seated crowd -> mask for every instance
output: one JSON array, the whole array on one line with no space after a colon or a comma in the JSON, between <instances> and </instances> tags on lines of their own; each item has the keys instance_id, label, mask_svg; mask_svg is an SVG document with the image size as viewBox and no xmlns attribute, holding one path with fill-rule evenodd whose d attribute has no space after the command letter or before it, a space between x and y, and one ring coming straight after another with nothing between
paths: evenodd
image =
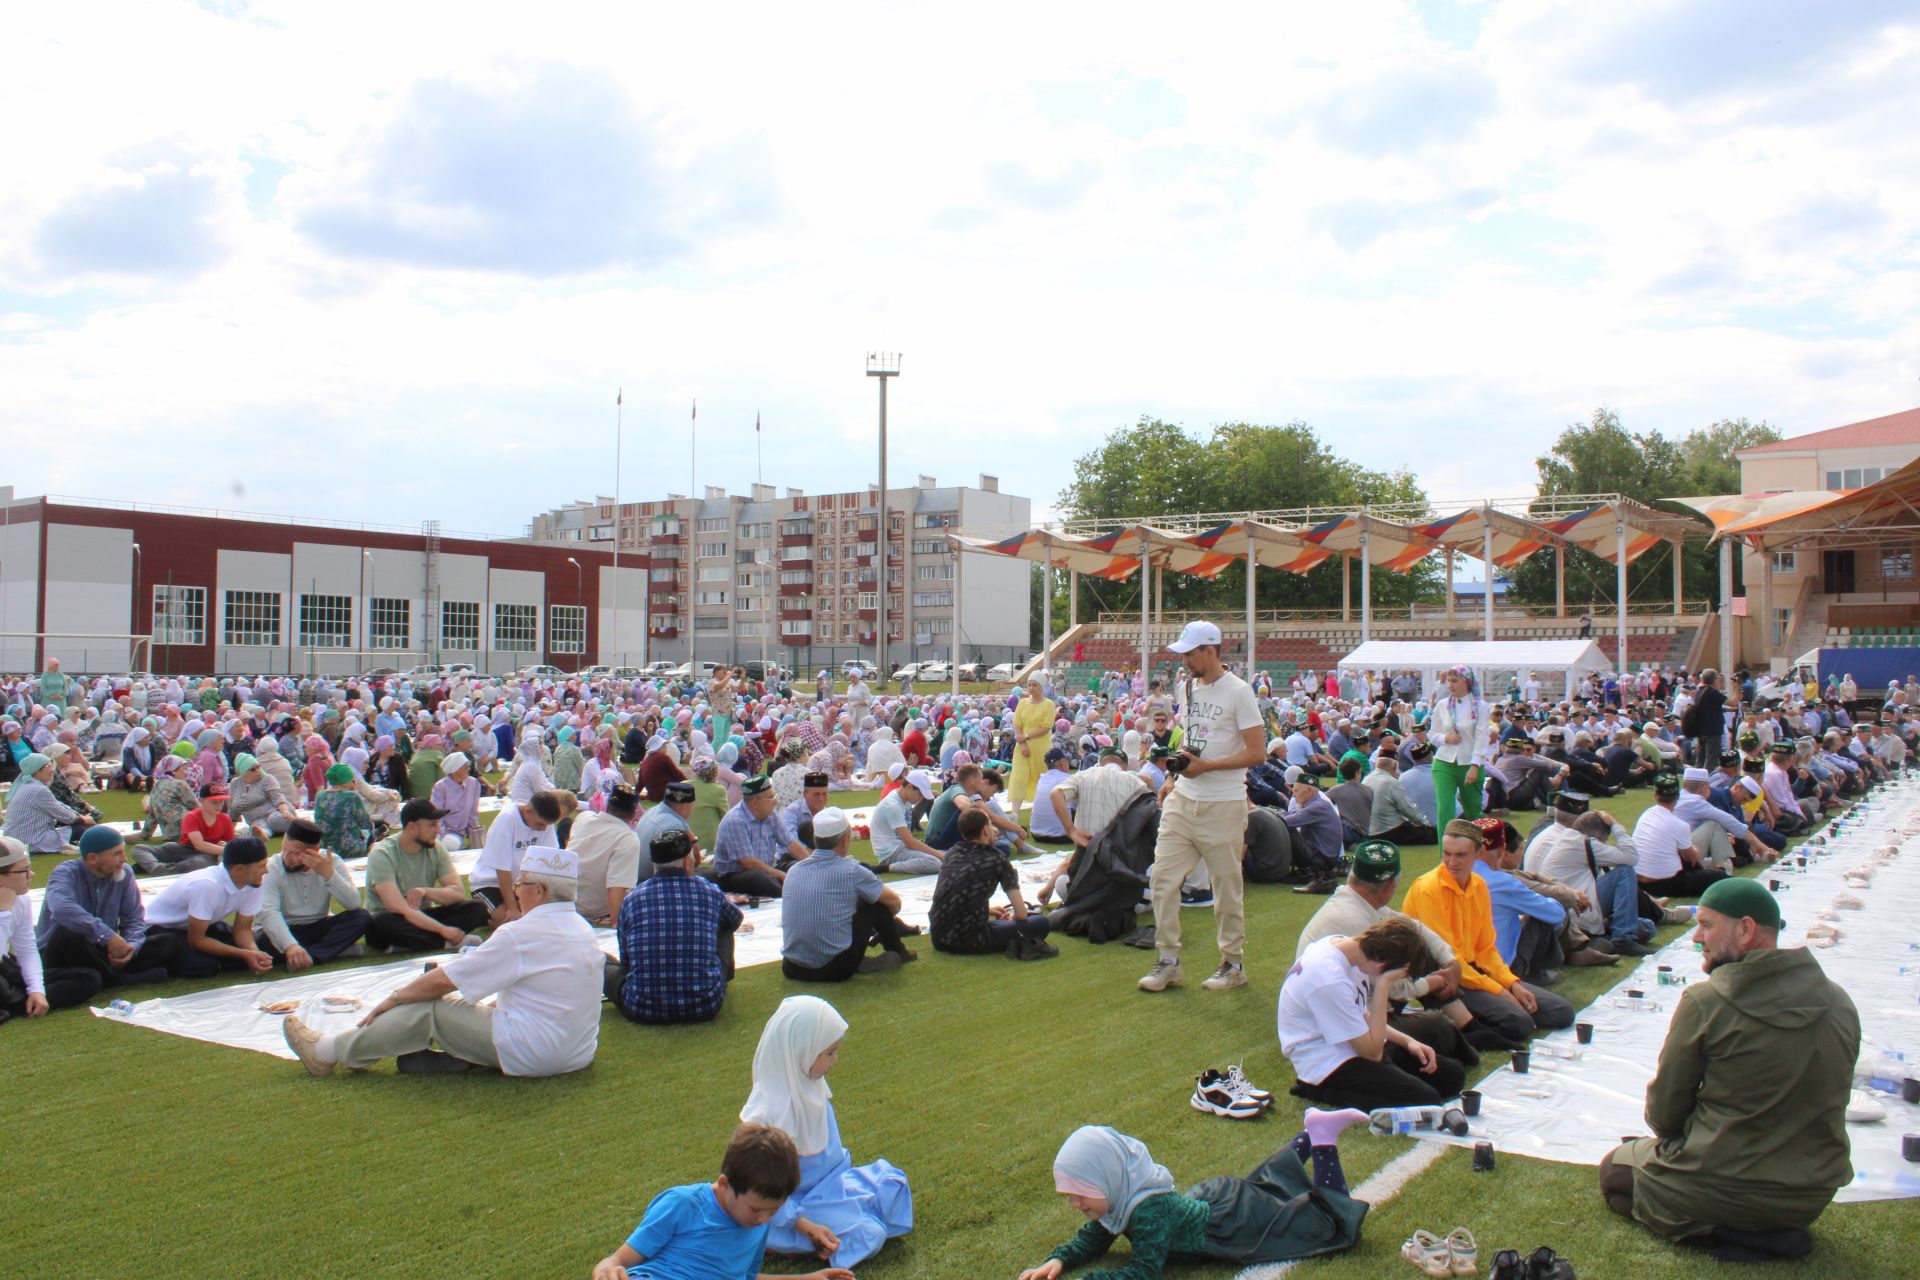
<instances>
[{"instance_id":1,"label":"seated crowd","mask_svg":"<svg viewBox=\"0 0 1920 1280\"><path fill-rule=\"evenodd\" d=\"M882 874L931 875L927 930L937 952L1031 960L1059 955L1051 935L1119 936L1151 904L1149 993L1180 983L1181 908L1212 903L1221 960L1207 990L1246 985L1245 885L1280 882L1325 899L1300 933L1278 995L1278 1044L1310 1109L1306 1132L1248 1179L1213 1179L1244 1211L1253 1187L1318 1187L1330 1240L1358 1239L1332 1140L1357 1111L1455 1098L1483 1052L1520 1049L1535 1032L1571 1026L1573 1005L1553 991L1562 970L1648 954L1657 927L1694 917L1668 900L1695 897L1715 979L1682 998L1696 1052L1670 1046L1648 1105L1654 1136L1625 1144L1601 1170L1607 1203L1675 1239L1810 1224L1843 1178L1845 1135L1830 1125L1836 1065L1859 1031L1851 1006L1806 953L1775 950L1778 912L1764 889L1736 875L1903 768L1920 735L1920 688L1889 690L1884 709L1855 723L1839 698L1762 703L1715 672L1588 681L1583 696L1548 702L1531 678L1494 703L1462 667L1429 699L1406 674L1340 673L1277 696L1226 671L1210 624L1190 624L1183 679L1054 702L1039 679L1013 700L856 696L806 712L787 689L656 684L502 686L472 676L389 690L306 681L188 689L38 684L13 690L0 753L12 774L0 854L0 1020L85 1003L107 986L308 968L367 953L452 951L339 1032L284 1018L287 1043L315 1076L395 1058L401 1071L558 1075L592 1063L603 997L636 1024L702 1023L720 1015L749 909L779 898L781 973L794 983L835 984L914 962L901 896ZM792 996L765 1028L751 1096L716 1182L667 1191L595 1274L618 1275L670 1256L755 1258L763 1248L820 1256L836 1275L912 1225L905 1177L889 1165L850 1166L823 1085L847 1026L822 1000ZM1137 1141L1084 1129L1062 1149L1055 1183L1092 1221L1033 1274L1046 1280L1093 1258L1121 1234L1162 1255L1277 1260L1155 1216L1188 1212ZM1712 1065L1790 1030L1808 1059L1756 1091L1729 1090ZM111 784L146 795L147 823L130 839L87 803L86 753L113 740ZM1771 1207L1713 1196L1700 1172L1712 1161L1764 1160L1783 1197ZM1806 1164L1789 1177L1760 1132L1797 1106ZM1059 846L1068 856L1029 903L1013 857ZM881 790L865 829L831 795L848 778ZM1598 803L1633 787L1651 794L1631 831ZM49 875L36 918L27 904L33 854L70 854ZM1401 846L1435 845L1440 865L1401 884ZM53 688L95 728L88 741L41 700Z\"/></svg>"}]
</instances>

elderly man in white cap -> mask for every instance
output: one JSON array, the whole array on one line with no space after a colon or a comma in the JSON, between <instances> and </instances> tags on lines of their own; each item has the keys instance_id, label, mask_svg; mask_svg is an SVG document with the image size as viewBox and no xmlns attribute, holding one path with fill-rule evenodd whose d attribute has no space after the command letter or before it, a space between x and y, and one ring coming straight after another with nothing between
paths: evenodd
<instances>
[{"instance_id":1,"label":"elderly man in white cap","mask_svg":"<svg viewBox=\"0 0 1920 1280\"><path fill-rule=\"evenodd\" d=\"M360 1069L391 1056L406 1073L464 1072L476 1066L493 1067L510 1076L539 1077L575 1072L591 1064L596 1050L606 959L589 924L576 911L577 859L566 849L537 846L526 849L513 883L518 913L478 947L415 977L378 1004L350 1031L320 1034L291 1013L284 1023L285 1040L312 1075L329 1075L338 1066ZM494 995L492 1008L477 1002Z\"/></svg>"},{"instance_id":2,"label":"elderly man in white cap","mask_svg":"<svg viewBox=\"0 0 1920 1280\"><path fill-rule=\"evenodd\" d=\"M909 770L902 778L900 786L886 795L874 809L870 825L873 848L877 864L885 871L908 874L938 873L944 855L917 837L912 830L911 813L913 806L933 798L938 787L927 770Z\"/></svg>"}]
</instances>

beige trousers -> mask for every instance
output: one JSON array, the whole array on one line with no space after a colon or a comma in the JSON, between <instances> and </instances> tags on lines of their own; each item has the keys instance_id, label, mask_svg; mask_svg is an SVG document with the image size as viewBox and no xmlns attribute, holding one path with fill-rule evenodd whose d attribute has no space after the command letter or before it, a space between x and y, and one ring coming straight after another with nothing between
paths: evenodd
<instances>
[{"instance_id":1,"label":"beige trousers","mask_svg":"<svg viewBox=\"0 0 1920 1280\"><path fill-rule=\"evenodd\" d=\"M448 1054L477 1065L499 1067L493 1040L493 1007L476 1005L454 995L437 1000L398 1005L366 1026L337 1034L333 1045L339 1065L353 1069L437 1045Z\"/></svg>"},{"instance_id":2,"label":"beige trousers","mask_svg":"<svg viewBox=\"0 0 1920 1280\"><path fill-rule=\"evenodd\" d=\"M1199 802L1181 796L1177 790L1169 794L1162 811L1150 880L1157 950L1162 957L1177 957L1181 948L1181 886L1195 867L1205 864L1211 880L1219 951L1223 961L1242 963L1245 937L1242 860L1247 814L1245 799Z\"/></svg>"}]
</instances>

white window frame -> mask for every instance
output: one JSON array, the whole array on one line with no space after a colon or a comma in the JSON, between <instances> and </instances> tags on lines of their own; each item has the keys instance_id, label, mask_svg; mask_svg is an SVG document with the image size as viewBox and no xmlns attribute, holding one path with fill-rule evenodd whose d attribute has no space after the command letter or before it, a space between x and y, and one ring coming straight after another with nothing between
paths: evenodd
<instances>
[{"instance_id":1,"label":"white window frame","mask_svg":"<svg viewBox=\"0 0 1920 1280\"><path fill-rule=\"evenodd\" d=\"M576 605L550 605L548 611L549 651L554 654L582 654L586 652L587 606Z\"/></svg>"},{"instance_id":2,"label":"white window frame","mask_svg":"<svg viewBox=\"0 0 1920 1280\"><path fill-rule=\"evenodd\" d=\"M244 589L223 590L222 629L223 644L229 647L277 647L281 644L282 593Z\"/></svg>"},{"instance_id":3,"label":"white window frame","mask_svg":"<svg viewBox=\"0 0 1920 1280\"><path fill-rule=\"evenodd\" d=\"M495 602L493 608L493 649L498 652L533 653L538 652L540 611L538 604L511 602Z\"/></svg>"},{"instance_id":4,"label":"white window frame","mask_svg":"<svg viewBox=\"0 0 1920 1280\"><path fill-rule=\"evenodd\" d=\"M382 650L409 650L411 636L411 602L405 598L389 597L369 597L367 604L367 648Z\"/></svg>"},{"instance_id":5,"label":"white window frame","mask_svg":"<svg viewBox=\"0 0 1920 1280\"><path fill-rule=\"evenodd\" d=\"M478 601L442 600L441 605L441 650L449 652L479 652L483 641L481 605Z\"/></svg>"},{"instance_id":6,"label":"white window frame","mask_svg":"<svg viewBox=\"0 0 1920 1280\"><path fill-rule=\"evenodd\" d=\"M152 635L154 644L173 645L202 645L206 643L207 588L198 586L160 583L153 586L152 607Z\"/></svg>"},{"instance_id":7,"label":"white window frame","mask_svg":"<svg viewBox=\"0 0 1920 1280\"><path fill-rule=\"evenodd\" d=\"M297 596L295 613L296 627L296 643L303 648L342 651L355 648L355 600L351 594L308 592Z\"/></svg>"}]
</instances>

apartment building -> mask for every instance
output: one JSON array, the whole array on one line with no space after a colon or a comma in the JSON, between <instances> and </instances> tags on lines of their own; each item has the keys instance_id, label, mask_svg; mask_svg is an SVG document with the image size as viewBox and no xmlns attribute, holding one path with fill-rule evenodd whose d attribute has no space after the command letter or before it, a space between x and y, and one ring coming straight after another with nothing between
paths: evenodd
<instances>
[{"instance_id":1,"label":"apartment building","mask_svg":"<svg viewBox=\"0 0 1920 1280\"><path fill-rule=\"evenodd\" d=\"M661 500L619 504L606 496L557 508L533 518L528 533L536 544L575 543L610 552L617 537L622 563L643 566L648 584L648 660L746 661L764 657L794 669L809 670L875 654L881 589L878 488L817 495L757 483L743 496L712 485L699 498L674 493ZM888 536L884 570L890 662L951 658L957 625L964 660L992 663L1023 657L1029 645L1030 566L995 555L957 556L943 535L948 529L1003 536L1029 526L1030 500L1000 492L997 477L982 475L977 486L940 485L932 476L888 492Z\"/></svg>"}]
</instances>

